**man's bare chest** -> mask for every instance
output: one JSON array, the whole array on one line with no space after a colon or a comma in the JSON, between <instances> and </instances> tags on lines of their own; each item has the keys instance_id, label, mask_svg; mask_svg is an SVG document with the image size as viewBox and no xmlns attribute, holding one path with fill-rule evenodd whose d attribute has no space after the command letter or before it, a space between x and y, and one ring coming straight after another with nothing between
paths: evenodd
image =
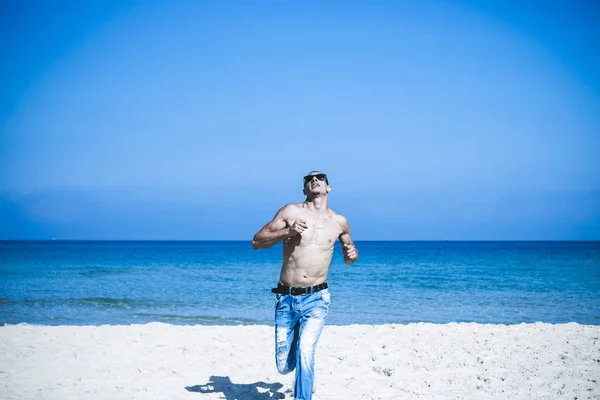
<instances>
[{"instance_id":1,"label":"man's bare chest","mask_svg":"<svg viewBox=\"0 0 600 400\"><path fill-rule=\"evenodd\" d=\"M314 243L320 246L327 247L332 246L342 232L339 224L333 215L327 214L320 214L316 215L312 214L299 215L298 219L306 220L307 228L302 234L301 242L304 244Z\"/></svg>"}]
</instances>

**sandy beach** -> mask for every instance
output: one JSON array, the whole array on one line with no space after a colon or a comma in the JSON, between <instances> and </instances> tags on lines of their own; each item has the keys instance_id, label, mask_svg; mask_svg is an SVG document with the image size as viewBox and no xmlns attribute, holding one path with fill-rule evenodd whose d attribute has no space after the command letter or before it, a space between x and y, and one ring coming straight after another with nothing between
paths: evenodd
<instances>
[{"instance_id":1,"label":"sandy beach","mask_svg":"<svg viewBox=\"0 0 600 400\"><path fill-rule=\"evenodd\" d=\"M419 323L404 325L376 325L326 326L317 350L315 399L600 399L600 327L575 324L551 324L487 325L468 323L439 325ZM3 399L272 399L291 398L292 374L278 375L273 362L273 328L266 326L180 326L152 323L148 325L83 327L67 326L0 326L0 386Z\"/></svg>"}]
</instances>

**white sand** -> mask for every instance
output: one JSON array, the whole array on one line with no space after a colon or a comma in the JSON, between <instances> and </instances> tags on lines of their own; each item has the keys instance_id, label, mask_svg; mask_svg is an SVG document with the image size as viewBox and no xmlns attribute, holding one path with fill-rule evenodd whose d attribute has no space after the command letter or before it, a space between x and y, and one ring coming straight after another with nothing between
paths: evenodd
<instances>
[{"instance_id":1,"label":"white sand","mask_svg":"<svg viewBox=\"0 0 600 400\"><path fill-rule=\"evenodd\" d=\"M444 325L422 324L367 326L326 326L317 350L315 400L364 399L600 399L600 326L585 326L572 323L557 325L536 323L515 325L448 324ZM86 327L0 326L0 399L258 399L289 398L293 374L280 376L274 367L273 328L264 326L213 327L201 326L174 326L154 323L146 325Z\"/></svg>"}]
</instances>

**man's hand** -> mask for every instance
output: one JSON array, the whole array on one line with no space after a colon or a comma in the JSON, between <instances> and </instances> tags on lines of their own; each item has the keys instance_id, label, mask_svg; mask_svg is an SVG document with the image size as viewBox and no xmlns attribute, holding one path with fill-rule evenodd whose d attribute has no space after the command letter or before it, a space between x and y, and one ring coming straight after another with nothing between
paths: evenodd
<instances>
[{"instance_id":1,"label":"man's hand","mask_svg":"<svg viewBox=\"0 0 600 400\"><path fill-rule=\"evenodd\" d=\"M290 226L289 231L292 236L301 235L305 229L306 230L308 227L307 223L306 221L302 219L298 219Z\"/></svg>"},{"instance_id":2,"label":"man's hand","mask_svg":"<svg viewBox=\"0 0 600 400\"><path fill-rule=\"evenodd\" d=\"M348 244L344 244L343 247L344 258L350 262L354 262L358 257L358 252L355 246L353 245Z\"/></svg>"}]
</instances>

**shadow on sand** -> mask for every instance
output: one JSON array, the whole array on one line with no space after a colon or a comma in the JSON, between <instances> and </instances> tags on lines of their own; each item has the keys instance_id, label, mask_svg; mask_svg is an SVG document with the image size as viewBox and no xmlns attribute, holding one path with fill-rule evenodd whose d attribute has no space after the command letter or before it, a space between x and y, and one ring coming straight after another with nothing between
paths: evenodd
<instances>
[{"instance_id":1,"label":"shadow on sand","mask_svg":"<svg viewBox=\"0 0 600 400\"><path fill-rule=\"evenodd\" d=\"M284 386L280 383L273 383L257 382L249 384L238 384L232 383L229 377L212 376L207 384L184 387L187 391L201 393L222 393L224 398L228 400L255 400L284 399L286 394L278 391Z\"/></svg>"}]
</instances>

